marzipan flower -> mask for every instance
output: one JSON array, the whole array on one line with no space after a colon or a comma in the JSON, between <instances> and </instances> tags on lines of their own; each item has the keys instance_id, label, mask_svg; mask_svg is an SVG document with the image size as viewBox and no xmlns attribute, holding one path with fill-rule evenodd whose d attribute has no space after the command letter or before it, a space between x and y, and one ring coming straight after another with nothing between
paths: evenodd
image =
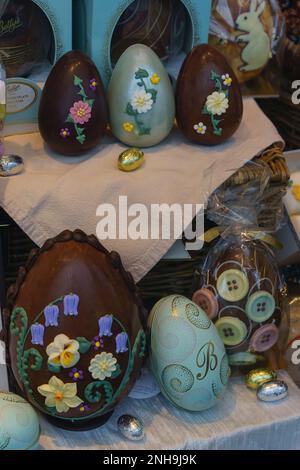
<instances>
[{"instance_id":1,"label":"marzipan flower","mask_svg":"<svg viewBox=\"0 0 300 470\"><path fill-rule=\"evenodd\" d=\"M70 137L71 133L69 129L67 128L62 128L60 132L60 136L64 139L67 139L65 138Z\"/></svg>"},{"instance_id":2,"label":"marzipan flower","mask_svg":"<svg viewBox=\"0 0 300 470\"><path fill-rule=\"evenodd\" d=\"M80 125L87 123L91 118L92 109L89 104L82 101L79 101L74 103L70 110L70 114L75 124L82 124Z\"/></svg>"},{"instance_id":3,"label":"marzipan flower","mask_svg":"<svg viewBox=\"0 0 300 470\"><path fill-rule=\"evenodd\" d=\"M98 85L98 81L94 78L95 79L91 79L90 82L90 88L94 91L96 90Z\"/></svg>"},{"instance_id":4,"label":"marzipan flower","mask_svg":"<svg viewBox=\"0 0 300 470\"><path fill-rule=\"evenodd\" d=\"M151 83L154 85L158 85L160 83L161 79L157 73L154 73L150 79Z\"/></svg>"},{"instance_id":5,"label":"marzipan flower","mask_svg":"<svg viewBox=\"0 0 300 470\"><path fill-rule=\"evenodd\" d=\"M131 101L132 108L138 112L139 114L146 113L152 109L154 103L152 98L152 94L151 93L147 93L144 89L140 89L136 90Z\"/></svg>"},{"instance_id":6,"label":"marzipan flower","mask_svg":"<svg viewBox=\"0 0 300 470\"><path fill-rule=\"evenodd\" d=\"M90 361L89 371L94 379L103 380L112 376L112 374L116 369L117 359L110 353L103 352L99 355L97 355Z\"/></svg>"},{"instance_id":7,"label":"marzipan flower","mask_svg":"<svg viewBox=\"0 0 300 470\"><path fill-rule=\"evenodd\" d=\"M226 86L230 87L232 83L232 79L229 74L226 74L222 75L223 84Z\"/></svg>"},{"instance_id":8,"label":"marzipan flower","mask_svg":"<svg viewBox=\"0 0 300 470\"><path fill-rule=\"evenodd\" d=\"M203 134L205 134L207 130L207 126L205 126L201 121L200 123L195 125L194 128L194 130L199 134L205 135Z\"/></svg>"},{"instance_id":9,"label":"marzipan flower","mask_svg":"<svg viewBox=\"0 0 300 470\"><path fill-rule=\"evenodd\" d=\"M134 126L132 123L128 122L124 122L122 128L123 126L124 131L130 133L132 133L133 132L135 127Z\"/></svg>"},{"instance_id":10,"label":"marzipan flower","mask_svg":"<svg viewBox=\"0 0 300 470\"><path fill-rule=\"evenodd\" d=\"M210 114L219 116L225 113L229 107L229 101L224 92L218 92L216 91L209 95L207 99L206 106L207 109Z\"/></svg>"},{"instance_id":11,"label":"marzipan flower","mask_svg":"<svg viewBox=\"0 0 300 470\"><path fill-rule=\"evenodd\" d=\"M68 412L70 408L76 408L81 405L82 401L77 395L77 383L70 383L64 384L61 380L54 376L50 380L48 384L45 384L38 387L38 391L42 396L46 397L45 404L48 408L53 408L55 407L58 413L64 413Z\"/></svg>"},{"instance_id":12,"label":"marzipan flower","mask_svg":"<svg viewBox=\"0 0 300 470\"><path fill-rule=\"evenodd\" d=\"M44 344L44 337L45 327L41 324L33 324L31 327L31 333L32 339L31 341L33 345L39 345L43 346Z\"/></svg>"},{"instance_id":13,"label":"marzipan flower","mask_svg":"<svg viewBox=\"0 0 300 470\"><path fill-rule=\"evenodd\" d=\"M54 366L61 366L66 369L74 367L78 362L80 358L79 348L80 346L78 341L69 339L65 334L60 334L54 338L54 342L49 345L46 350L47 355L49 356L48 363Z\"/></svg>"}]
</instances>

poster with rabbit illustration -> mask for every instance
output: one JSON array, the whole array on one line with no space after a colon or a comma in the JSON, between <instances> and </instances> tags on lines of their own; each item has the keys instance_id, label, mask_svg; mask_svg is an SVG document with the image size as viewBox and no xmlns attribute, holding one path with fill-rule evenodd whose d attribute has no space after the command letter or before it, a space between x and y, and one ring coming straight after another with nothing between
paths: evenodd
<instances>
[{"instance_id":1,"label":"poster with rabbit illustration","mask_svg":"<svg viewBox=\"0 0 300 470\"><path fill-rule=\"evenodd\" d=\"M277 0L214 0L210 30L210 44L218 48L225 56L230 63L236 74L240 83L246 82L260 76L273 57L276 56L277 49L282 35L282 28L283 24L280 12L280 8Z\"/></svg>"}]
</instances>

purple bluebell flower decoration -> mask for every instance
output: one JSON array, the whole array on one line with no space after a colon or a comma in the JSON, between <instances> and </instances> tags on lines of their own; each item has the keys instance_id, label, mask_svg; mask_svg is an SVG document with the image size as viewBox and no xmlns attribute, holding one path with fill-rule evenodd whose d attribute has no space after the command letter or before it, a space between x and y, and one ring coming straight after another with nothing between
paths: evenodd
<instances>
[{"instance_id":1,"label":"purple bluebell flower decoration","mask_svg":"<svg viewBox=\"0 0 300 470\"><path fill-rule=\"evenodd\" d=\"M64 297L64 315L67 316L78 316L78 311L79 299L78 295L74 294L71 294Z\"/></svg>"},{"instance_id":2,"label":"purple bluebell flower decoration","mask_svg":"<svg viewBox=\"0 0 300 470\"><path fill-rule=\"evenodd\" d=\"M54 305L50 305L46 307L44 311L45 321L45 326L47 327L51 326L52 327L58 327L58 322L59 310L58 306Z\"/></svg>"},{"instance_id":3,"label":"purple bluebell flower decoration","mask_svg":"<svg viewBox=\"0 0 300 470\"><path fill-rule=\"evenodd\" d=\"M44 334L45 328L43 325L39 324L35 324L31 326L31 333L32 339L31 341L33 345L39 345L43 346L44 344Z\"/></svg>"},{"instance_id":4,"label":"purple bluebell flower decoration","mask_svg":"<svg viewBox=\"0 0 300 470\"><path fill-rule=\"evenodd\" d=\"M111 327L112 329L113 316L111 315L107 315L105 316L100 318L98 322L99 324L99 334L100 338L104 337L108 337L112 336Z\"/></svg>"},{"instance_id":5,"label":"purple bluebell flower decoration","mask_svg":"<svg viewBox=\"0 0 300 470\"><path fill-rule=\"evenodd\" d=\"M119 333L116 338L116 352L117 354L122 353L124 353L128 351L127 344L128 339L128 335L125 332Z\"/></svg>"}]
</instances>

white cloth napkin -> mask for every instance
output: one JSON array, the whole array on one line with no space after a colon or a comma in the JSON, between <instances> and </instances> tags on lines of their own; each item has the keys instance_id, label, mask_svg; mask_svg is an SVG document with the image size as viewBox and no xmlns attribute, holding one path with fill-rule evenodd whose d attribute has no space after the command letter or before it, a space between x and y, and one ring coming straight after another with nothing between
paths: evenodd
<instances>
[{"instance_id":1,"label":"white cloth napkin","mask_svg":"<svg viewBox=\"0 0 300 470\"><path fill-rule=\"evenodd\" d=\"M26 167L25 172L15 177L0 179L0 204L37 245L41 246L48 238L56 235L66 229L81 229L89 234L96 233L96 226L100 219L96 215L97 207L102 203L111 203L117 208L120 195L128 197L128 204L142 203L149 207L151 203L184 204L188 203L204 204L210 194L248 160L252 158L273 143L282 140L273 125L265 116L252 99L246 99L243 122L235 136L223 145L214 147L197 146L187 142L179 132L175 131L161 145L145 150L146 164L135 173L122 173L117 168L118 156L125 148L121 143L106 138L103 144L84 158L74 158L62 157L50 151L44 144L39 134L13 136L6 139L6 152L19 154L24 158ZM137 282L164 256L175 240L110 240L102 243L110 250L119 251L126 268L132 273Z\"/></svg>"}]
</instances>

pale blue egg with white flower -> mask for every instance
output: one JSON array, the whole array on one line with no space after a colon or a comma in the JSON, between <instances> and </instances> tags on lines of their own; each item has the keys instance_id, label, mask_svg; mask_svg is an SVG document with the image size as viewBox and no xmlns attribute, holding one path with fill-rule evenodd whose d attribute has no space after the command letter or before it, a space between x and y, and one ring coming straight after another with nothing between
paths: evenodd
<instances>
[{"instance_id":1,"label":"pale blue egg with white flower","mask_svg":"<svg viewBox=\"0 0 300 470\"><path fill-rule=\"evenodd\" d=\"M222 342L214 325L202 309L186 297L176 295L172 295L158 302L153 308L148 320L148 326L150 330L150 362L152 370L163 394L172 404L189 411L203 411L215 405L224 394L230 373L227 356Z\"/></svg>"},{"instance_id":2,"label":"pale blue egg with white flower","mask_svg":"<svg viewBox=\"0 0 300 470\"><path fill-rule=\"evenodd\" d=\"M108 99L112 132L120 141L130 146L139 147L148 147L158 144L168 136L173 127L175 116L175 97L170 79L162 63L158 57L148 46L136 44L127 49L120 58L113 72L108 91Z\"/></svg>"},{"instance_id":3,"label":"pale blue egg with white flower","mask_svg":"<svg viewBox=\"0 0 300 470\"><path fill-rule=\"evenodd\" d=\"M0 392L0 450L34 450L38 446L40 434L40 429L39 420L37 414L30 404L20 397L12 393L6 392Z\"/></svg>"}]
</instances>

